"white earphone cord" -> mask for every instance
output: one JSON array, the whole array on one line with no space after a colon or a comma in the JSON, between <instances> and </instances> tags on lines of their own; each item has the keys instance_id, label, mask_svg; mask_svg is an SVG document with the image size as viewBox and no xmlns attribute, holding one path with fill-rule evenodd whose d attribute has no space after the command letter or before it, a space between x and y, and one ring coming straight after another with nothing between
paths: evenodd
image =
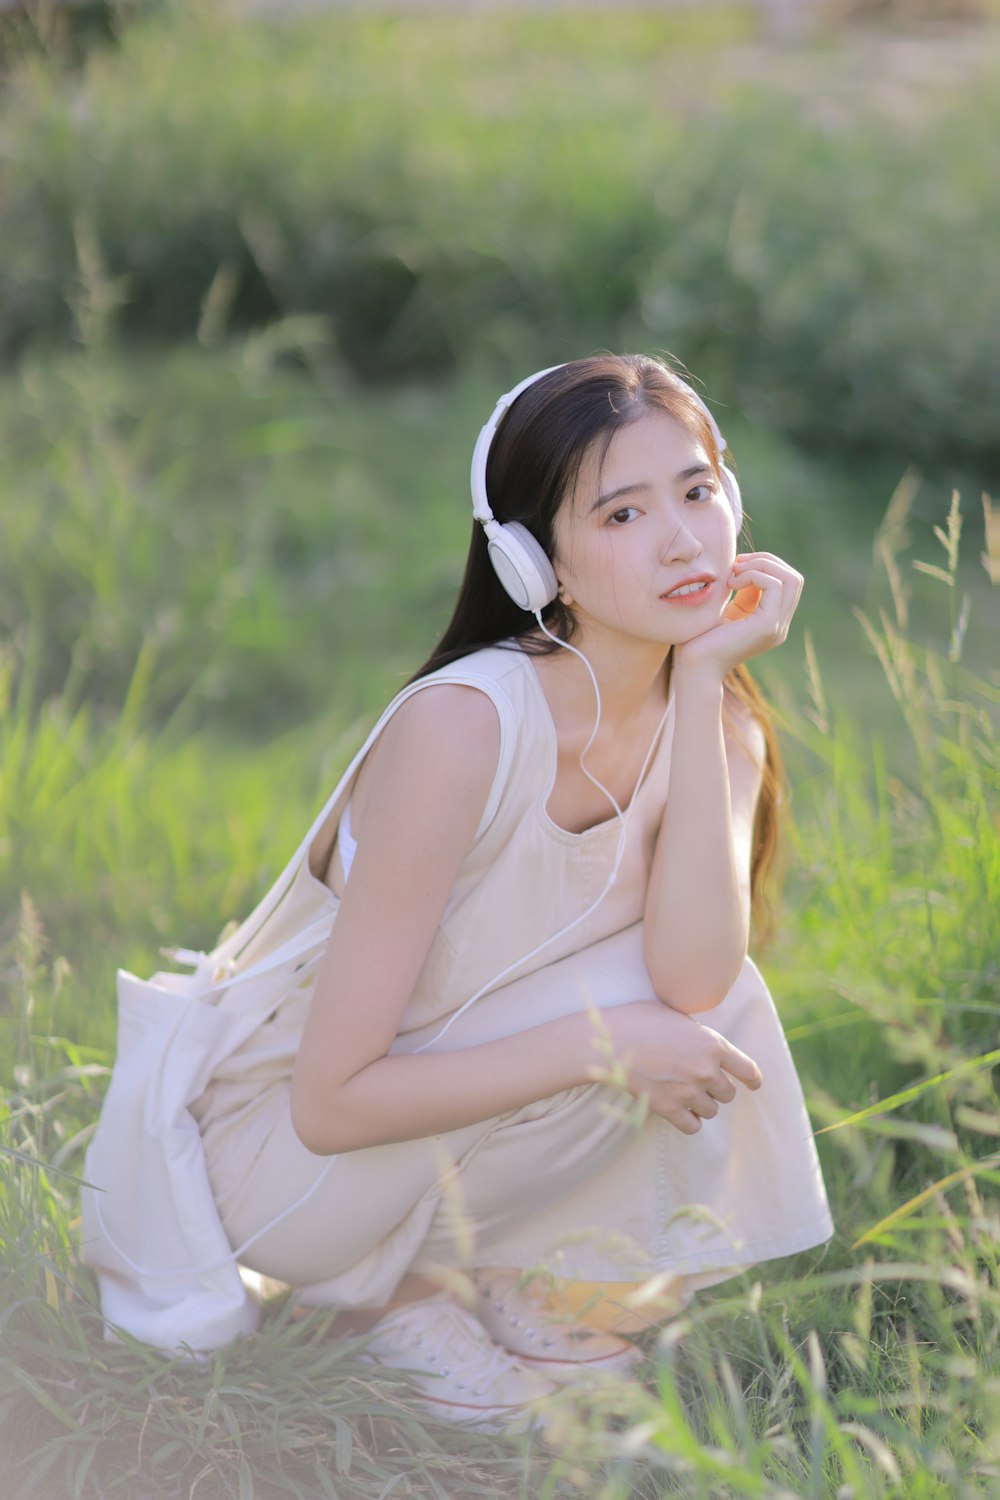
<instances>
[{"instance_id":1,"label":"white earphone cord","mask_svg":"<svg viewBox=\"0 0 1000 1500\"><path fill-rule=\"evenodd\" d=\"M337 1157L331 1157L324 1165L316 1179L306 1191L290 1205L256 1231L240 1245L215 1261L196 1266L161 1268L155 1268L143 1266L132 1260L107 1230L97 1194L102 1190L95 1189L93 1204L98 1221L107 1240L119 1257L135 1272L144 1277L165 1278L208 1274L224 1268L239 1259L260 1238L301 1208L314 1195L333 1167Z\"/></svg>"},{"instance_id":2,"label":"white earphone cord","mask_svg":"<svg viewBox=\"0 0 1000 1500\"><path fill-rule=\"evenodd\" d=\"M557 645L571 652L582 661L590 677L596 700L595 724L579 757L580 769L590 782L608 799L620 824L620 830L610 872L604 888L594 902L563 928L508 965L463 1003L432 1038L408 1055L416 1056L434 1046L471 1007L509 975L592 915L615 883L624 854L629 819L661 735L670 708L667 704L648 748L632 795L624 811L611 791L586 768L585 760L599 730L601 715L601 697L596 675L584 653L549 630L542 621L539 609L534 614L540 630ZM145 1277L175 1277L209 1274L237 1261L252 1245L308 1202L317 1191L334 1165L336 1157L330 1157L310 1187L287 1207L224 1257L203 1265L164 1269L144 1267L133 1261L113 1238L106 1227L96 1191L93 1201L96 1216L107 1241L130 1269Z\"/></svg>"},{"instance_id":3,"label":"white earphone cord","mask_svg":"<svg viewBox=\"0 0 1000 1500\"><path fill-rule=\"evenodd\" d=\"M510 974L588 918L604 900L617 878L625 848L628 821L657 746L669 711L669 705L665 708L649 746L630 800L624 812L612 792L593 776L584 763L599 729L601 713L601 698L596 676L584 653L548 630L541 618L540 609L533 612L540 629L553 642L576 655L584 664L592 682L596 701L596 715L593 729L579 757L580 768L587 779L607 797L620 824L620 832L610 873L604 888L594 902L567 925L510 964L459 1007L430 1041L415 1049L413 1055L426 1050L438 1042L469 1008Z\"/></svg>"}]
</instances>

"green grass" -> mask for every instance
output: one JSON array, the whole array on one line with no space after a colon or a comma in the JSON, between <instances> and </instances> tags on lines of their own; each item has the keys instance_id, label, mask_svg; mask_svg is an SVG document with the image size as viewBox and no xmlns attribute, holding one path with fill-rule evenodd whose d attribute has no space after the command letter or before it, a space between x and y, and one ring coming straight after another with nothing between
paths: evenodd
<instances>
[{"instance_id":1,"label":"green grass","mask_svg":"<svg viewBox=\"0 0 1000 1500\"><path fill-rule=\"evenodd\" d=\"M553 1412L548 1445L454 1433L413 1414L401 1382L373 1375L318 1316L298 1324L276 1303L259 1334L198 1365L102 1341L92 1279L76 1258L76 1179L112 1057L114 965L150 971L161 943L206 944L226 919L245 911L283 862L377 706L429 645L455 583L467 535L464 455L497 383L486 369L447 389L364 396L342 377L276 368L254 343L156 361L98 352L35 361L2 403L10 486L0 497L9 545L1 561L5 645L0 732L0 886L4 916L0 1034L9 1078L0 1159L0 1470L4 1500L241 1500L282 1496L549 1497L814 1497L818 1500L989 1497L1000 1486L998 1216L997 965L990 921L998 886L985 582L976 509L966 509L963 562L945 492L903 486L881 527L875 565L863 488L892 487L891 471L827 471L759 433L733 431L761 546L801 545L814 665L806 672L802 634L775 656L773 679L792 765L795 830L782 938L764 963L803 1078L838 1227L832 1244L709 1292L650 1349L649 1381L586 1403L567 1395ZM975 600L965 636L947 659L964 591ZM838 525L803 524L803 488Z\"/></svg>"}]
</instances>

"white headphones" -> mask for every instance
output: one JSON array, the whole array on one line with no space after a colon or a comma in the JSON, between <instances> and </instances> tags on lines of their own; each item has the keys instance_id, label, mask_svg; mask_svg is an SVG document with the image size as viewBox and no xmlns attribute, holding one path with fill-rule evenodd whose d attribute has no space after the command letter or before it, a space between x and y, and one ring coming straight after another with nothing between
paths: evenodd
<instances>
[{"instance_id":1,"label":"white headphones","mask_svg":"<svg viewBox=\"0 0 1000 1500\"><path fill-rule=\"evenodd\" d=\"M524 390L565 365L556 365L532 374L499 398L491 416L481 430L476 443L471 464L471 487L474 518L482 524L486 535L488 552L493 567L502 586L515 603L528 612L540 611L557 596L558 584L552 564L539 542L523 524L517 522L499 523L493 514L486 491L486 470L492 442L502 418ZM737 533L742 525L742 503L739 485L734 472L722 463L721 474L724 490L733 512ZM712 414L695 390L682 381L709 421L720 455L727 446Z\"/></svg>"}]
</instances>

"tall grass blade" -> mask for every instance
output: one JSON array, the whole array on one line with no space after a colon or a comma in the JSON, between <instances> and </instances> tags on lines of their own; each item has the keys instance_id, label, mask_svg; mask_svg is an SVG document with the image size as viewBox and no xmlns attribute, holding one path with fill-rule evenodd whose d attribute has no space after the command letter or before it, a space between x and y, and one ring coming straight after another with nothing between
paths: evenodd
<instances>
[{"instance_id":1,"label":"tall grass blade","mask_svg":"<svg viewBox=\"0 0 1000 1500\"><path fill-rule=\"evenodd\" d=\"M939 1193L959 1182L982 1175L993 1181L1000 1182L1000 1176L994 1176L994 1169L1000 1166L1000 1153L994 1153L975 1162L951 1172L895 1208L876 1224L870 1228L853 1243L851 1248L855 1249L877 1238L888 1228L910 1216L921 1206Z\"/></svg>"},{"instance_id":2,"label":"tall grass blade","mask_svg":"<svg viewBox=\"0 0 1000 1500\"><path fill-rule=\"evenodd\" d=\"M872 1116L887 1112L907 1103L929 1091L964 1075L1000 1064L1000 1049L973 1058L964 1060L951 1068L887 1097L817 1131L817 1135L825 1134L859 1122Z\"/></svg>"}]
</instances>

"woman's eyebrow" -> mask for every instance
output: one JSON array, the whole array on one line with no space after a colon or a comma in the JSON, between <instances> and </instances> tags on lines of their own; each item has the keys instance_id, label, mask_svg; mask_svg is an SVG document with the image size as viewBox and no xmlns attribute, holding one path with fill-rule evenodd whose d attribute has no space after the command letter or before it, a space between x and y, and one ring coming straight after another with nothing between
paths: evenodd
<instances>
[{"instance_id":1,"label":"woman's eyebrow","mask_svg":"<svg viewBox=\"0 0 1000 1500\"><path fill-rule=\"evenodd\" d=\"M650 482L637 482L622 486L610 492L599 496L590 509L593 511L624 495L650 490L653 486ZM682 482L700 475L712 475L713 472L708 464L696 464L682 471L675 476L675 483Z\"/></svg>"}]
</instances>

